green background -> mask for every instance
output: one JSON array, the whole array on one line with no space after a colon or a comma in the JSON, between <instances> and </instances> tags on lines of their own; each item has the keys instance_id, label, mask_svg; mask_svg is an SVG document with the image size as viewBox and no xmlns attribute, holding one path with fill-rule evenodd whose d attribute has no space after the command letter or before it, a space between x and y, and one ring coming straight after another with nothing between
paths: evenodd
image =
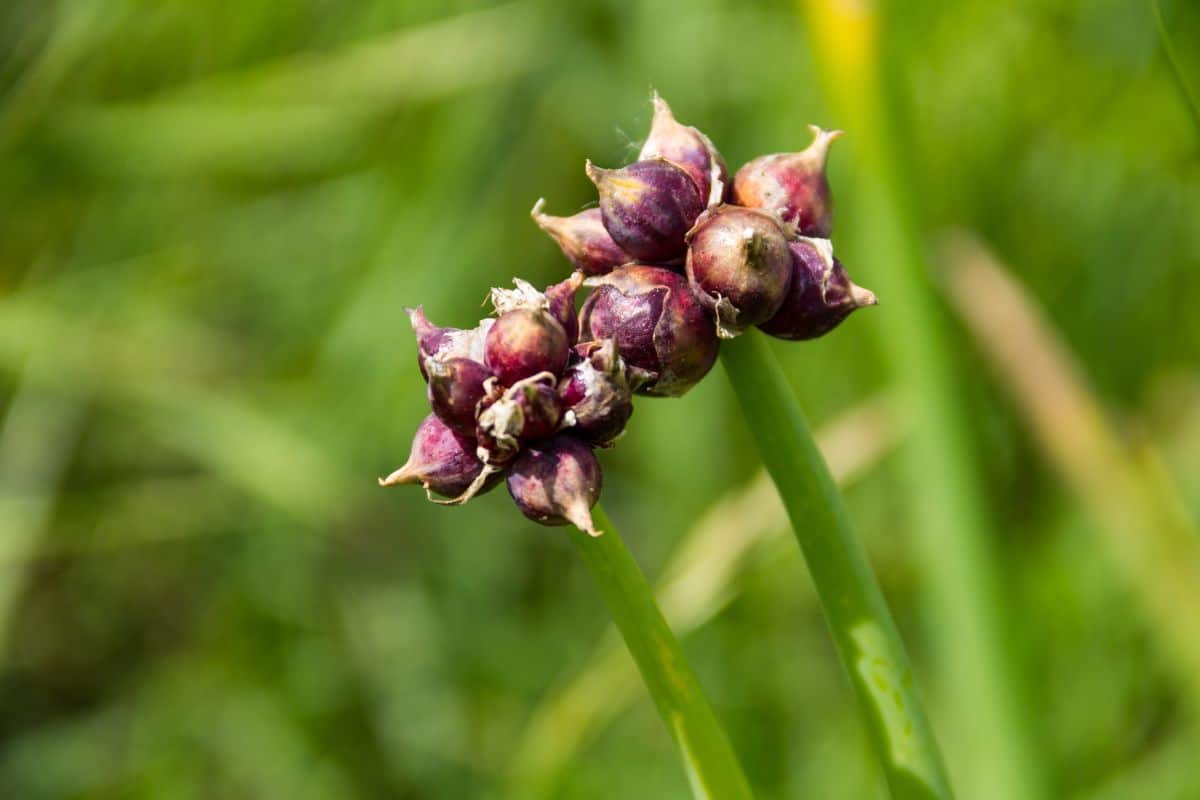
<instances>
[{"instance_id":1,"label":"green background","mask_svg":"<svg viewBox=\"0 0 1200 800\"><path fill-rule=\"evenodd\" d=\"M607 611L563 532L526 522L501 490L457 510L428 505L419 489L379 490L374 479L402 463L426 404L404 306L421 304L439 324L474 325L488 289L518 275L541 285L566 275L564 259L526 215L538 196L560 215L594 202L583 159L610 167L631 159L649 124L651 88L712 137L733 168L760 153L803 148L809 122L838 128L800 10L786 3L700 2L517 4L231 0L7 0L0 11L0 796L16 798L521 797L509 777L515 749L538 702L582 665L606 627ZM881 8L882 66L913 214L931 250L946 229L966 228L986 242L1044 310L1119 434L1157 451L1196 524L1200 492L1200 128L1164 57L1152 5L1141 2L893 2ZM1200 798L1198 700L1173 676L1155 630L1078 496L1069 489L967 327L946 307L959 387L966 395L1017 672L1028 697L1028 729L1057 798ZM774 546L737 575L730 605L684 643L760 797L882 798L882 786L797 549ZM682 400L642 400L619 447L603 453L605 505L651 579L704 510L756 474L758 460L720 367ZM911 651L919 684L950 757L970 731L941 694L931 655L938 634L912 535L902 461L889 456L848 491L847 501ZM887 296L824 340L774 347L815 427L904 379L885 356ZM645 694L580 749L552 796L686 798L687 780ZM829 166L840 215L833 242L862 284L888 264L856 265L854 237L874 225L846 195L865 175L844 143L872 133L848 129ZM1200 87L1200 9L1181 1L1162 5L1184 80Z\"/></svg>"}]
</instances>

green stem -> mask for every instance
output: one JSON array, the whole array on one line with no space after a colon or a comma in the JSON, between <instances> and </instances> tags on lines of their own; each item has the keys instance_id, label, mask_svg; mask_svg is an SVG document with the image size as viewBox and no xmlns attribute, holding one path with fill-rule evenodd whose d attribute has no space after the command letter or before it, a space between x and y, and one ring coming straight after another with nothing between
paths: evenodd
<instances>
[{"instance_id":1,"label":"green stem","mask_svg":"<svg viewBox=\"0 0 1200 800\"><path fill-rule=\"evenodd\" d=\"M972 430L973 409L963 387L972 376L959 361L956 336L937 300L926 258L925 232L919 216L920 188L912 173L917 166L903 127L894 121L893 104L903 96L889 84L896 74L888 68L884 48L900 40L888 36L879 0L804 0L815 58L837 126L848 130L843 158L852 157L852 176L841 198L844 224L839 246L858 279L882 299L879 312L869 324L881 335L881 351L913 423L912 438L901 453L912 512L911 539L921 579L939 710L946 710L939 720L956 787L964 796L976 800L1044 800L1053 794L1020 666L1022 655L1005 596L1004 565L998 556L985 475Z\"/></svg>"},{"instance_id":2,"label":"green stem","mask_svg":"<svg viewBox=\"0 0 1200 800\"><path fill-rule=\"evenodd\" d=\"M572 527L571 537L584 559L663 719L680 752L695 798L752 799L752 793L735 754L677 640L667 624L639 567L601 507L597 505L592 511L593 519L602 535L594 538Z\"/></svg>"},{"instance_id":3,"label":"green stem","mask_svg":"<svg viewBox=\"0 0 1200 800\"><path fill-rule=\"evenodd\" d=\"M779 366L760 333L751 332L723 345L722 360L766 467L783 500L811 574L838 653L852 683L893 798L920 800L945 800L952 795L932 731L914 687L908 659L896 627L862 547L853 530L844 502L814 441L806 421Z\"/></svg>"}]
</instances>

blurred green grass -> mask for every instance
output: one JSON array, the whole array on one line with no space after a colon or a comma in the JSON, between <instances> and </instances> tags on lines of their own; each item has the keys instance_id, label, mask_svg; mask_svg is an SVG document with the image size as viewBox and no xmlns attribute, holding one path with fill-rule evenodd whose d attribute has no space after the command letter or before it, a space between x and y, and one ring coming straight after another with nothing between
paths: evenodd
<instances>
[{"instance_id":1,"label":"blurred green grass","mask_svg":"<svg viewBox=\"0 0 1200 800\"><path fill-rule=\"evenodd\" d=\"M586 661L608 620L565 536L528 524L499 492L457 511L430 507L417 492L379 492L373 478L402 460L424 402L402 306L419 303L446 325L473 322L487 289L518 275L542 283L563 274L563 260L526 216L537 196L563 214L592 201L581 161L622 162L648 123L651 86L713 137L731 163L806 143L805 122L839 125L821 100L807 38L788 3L480 4L184 1L13 0L0 9L0 624L0 795L7 797L500 797L512 752L540 699ZM1015 4L885 4L888 79L918 213L931 235L949 225L977 230L1033 293L1080 361L1105 409L1132 434L1158 438L1196 519L1200 366L1200 138L1165 66L1147 4L1026 0ZM1186 755L1200 745L1182 691L1120 578L1095 544L1094 523L1048 464L963 327L953 337L987 489L987 505L1056 797L1200 796L1200 773ZM872 797L882 789L796 552L783 551L740 575L736 600L685 643L761 797ZM642 401L621 446L604 454L605 502L651 577L708 507L755 475L757 463L724 380L711 378L681 401ZM890 459L847 496L922 677L932 658L912 533L900 524L911 504ZM686 797L686 781L646 698L579 755L558 796ZM887 386L878 333L886 298L822 342L775 347L805 407L818 422ZM1162 6L1186 75L1200 87L1200 11L1181 1ZM860 166L835 147L831 180L845 195ZM850 200L841 204L840 232L868 227ZM939 717L951 714L936 683L920 687ZM852 272L856 242L834 237Z\"/></svg>"}]
</instances>

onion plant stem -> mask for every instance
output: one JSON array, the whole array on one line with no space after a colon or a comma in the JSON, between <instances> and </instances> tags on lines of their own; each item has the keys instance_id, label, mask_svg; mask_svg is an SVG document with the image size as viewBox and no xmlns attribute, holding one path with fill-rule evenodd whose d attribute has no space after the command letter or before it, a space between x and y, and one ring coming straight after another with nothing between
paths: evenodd
<instances>
[{"instance_id":1,"label":"onion plant stem","mask_svg":"<svg viewBox=\"0 0 1200 800\"><path fill-rule=\"evenodd\" d=\"M721 358L766 467L778 489L804 555L839 655L853 686L893 798L908 800L945 800L952 796L932 731L914 687L909 662L895 624L862 547L853 530L841 496L816 445L792 391L762 336L753 331L723 344Z\"/></svg>"},{"instance_id":2,"label":"onion plant stem","mask_svg":"<svg viewBox=\"0 0 1200 800\"><path fill-rule=\"evenodd\" d=\"M572 537L608 606L609 610L680 753L695 797L743 800L753 797L736 756L676 638L668 626L650 588L636 562L601 507L597 505L592 512L594 522L603 535L592 537L571 527Z\"/></svg>"},{"instance_id":3,"label":"onion plant stem","mask_svg":"<svg viewBox=\"0 0 1200 800\"><path fill-rule=\"evenodd\" d=\"M853 169L844 195L841 242L856 277L880 296L879 314L869 323L880 336L880 353L913 420L912 436L901 454L911 512L911 541L923 593L925 628L931 648L932 682L951 775L960 794L973 800L1043 800L1057 795L1043 761L1050 749L1041 743L1022 668L1022 642L1008 603L1005 566L999 552L988 485L972 427L975 410L965 387L972 374L963 363L956 336L936 295L927 261L916 147L906 144L906 129L893 109L906 98L885 48L901 46L899 37L889 36L884 2L870 1L803 0L815 60L831 109L832 123L848 131L843 157L852 159Z\"/></svg>"}]
</instances>

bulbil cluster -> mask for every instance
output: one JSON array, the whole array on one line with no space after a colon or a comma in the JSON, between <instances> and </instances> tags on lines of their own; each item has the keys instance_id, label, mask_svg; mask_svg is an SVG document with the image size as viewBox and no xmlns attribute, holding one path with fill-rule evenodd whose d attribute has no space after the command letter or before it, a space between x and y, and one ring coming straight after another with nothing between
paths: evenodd
<instances>
[{"instance_id":1,"label":"bulbil cluster","mask_svg":"<svg viewBox=\"0 0 1200 800\"><path fill-rule=\"evenodd\" d=\"M459 505L505 481L513 499L527 517L546 525L572 524L596 536L590 510L599 497L602 477L593 448L612 446L633 413L633 394L678 398L699 382L715 364L720 342L756 326L769 335L788 340L812 339L829 332L857 308L876 303L875 295L853 283L832 250L832 200L824 168L830 145L841 133L812 127L814 142L803 151L762 156L744 165L730 182L725 162L706 135L677 121L666 102L655 94L653 127L635 162L613 170L585 164L599 195L599 205L568 217L548 216L540 199L532 211L533 220L554 239L575 270L569 278L542 291L517 278L514 289L492 289L495 316L468 330L435 327L419 307L408 312L418 343L418 367L426 382L431 414L419 425L407 464L380 481L383 485L420 483L435 502ZM584 285L592 290L577 311L576 296Z\"/></svg>"}]
</instances>

